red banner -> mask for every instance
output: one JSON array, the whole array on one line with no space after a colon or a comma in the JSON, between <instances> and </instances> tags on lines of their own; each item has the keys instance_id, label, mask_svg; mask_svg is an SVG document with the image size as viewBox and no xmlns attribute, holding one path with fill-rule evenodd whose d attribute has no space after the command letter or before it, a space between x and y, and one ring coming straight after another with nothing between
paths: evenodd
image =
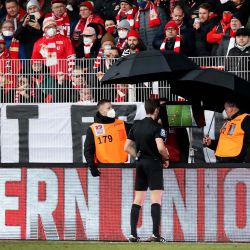
<instances>
[{"instance_id":1,"label":"red banner","mask_svg":"<svg viewBox=\"0 0 250 250\"><path fill-rule=\"evenodd\" d=\"M124 241L130 233L130 210L133 199L134 169L101 169L101 178L93 178L85 168L59 168L0 168L0 239L32 239L55 240L97 240ZM164 169L164 190L162 206L161 234L169 241L250 241L250 170L244 168L182 169ZM146 239L151 233L152 227L149 194L142 209L138 230L139 236Z\"/></svg>"}]
</instances>

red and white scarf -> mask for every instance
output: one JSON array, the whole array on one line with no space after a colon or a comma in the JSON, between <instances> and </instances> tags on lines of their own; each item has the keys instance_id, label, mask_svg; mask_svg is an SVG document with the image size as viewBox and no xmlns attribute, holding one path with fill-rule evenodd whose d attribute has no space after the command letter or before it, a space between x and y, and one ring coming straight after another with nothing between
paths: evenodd
<instances>
[{"instance_id":1,"label":"red and white scarf","mask_svg":"<svg viewBox=\"0 0 250 250\"><path fill-rule=\"evenodd\" d=\"M57 24L57 33L60 34L67 36L69 39L70 35L70 22L69 17L66 11L62 16L58 17L54 15L54 13L51 14L51 15L55 20Z\"/></svg>"},{"instance_id":2,"label":"red and white scarf","mask_svg":"<svg viewBox=\"0 0 250 250\"><path fill-rule=\"evenodd\" d=\"M103 52L104 54L104 50L105 49L101 48L98 53L97 58L95 60L94 64L93 69L98 69L100 66L102 58Z\"/></svg>"},{"instance_id":3,"label":"red and white scarf","mask_svg":"<svg viewBox=\"0 0 250 250\"><path fill-rule=\"evenodd\" d=\"M180 46L181 38L178 34L175 39L175 42L173 51L177 53L181 52L180 51ZM161 52L162 51L165 51L166 42L168 41L168 38L166 37L160 47Z\"/></svg>"},{"instance_id":4,"label":"red and white scarf","mask_svg":"<svg viewBox=\"0 0 250 250\"><path fill-rule=\"evenodd\" d=\"M119 37L116 45L116 46L119 50L120 48L120 51L123 51L125 46L127 42L127 39L124 39L124 41L122 43L120 38Z\"/></svg>"},{"instance_id":5,"label":"red and white scarf","mask_svg":"<svg viewBox=\"0 0 250 250\"><path fill-rule=\"evenodd\" d=\"M144 9L139 9L135 17L135 28L138 29L140 28L140 21L139 16L140 18L140 12L143 11L150 9L149 10L149 28L156 27L154 26L159 26L161 22L155 5L151 2L148 2Z\"/></svg>"},{"instance_id":6,"label":"red and white scarf","mask_svg":"<svg viewBox=\"0 0 250 250\"><path fill-rule=\"evenodd\" d=\"M75 27L74 32L79 31L80 31L81 34L84 30L86 26L87 27L89 23L91 23L93 21L94 17L93 13L92 15L90 15L87 19L83 18L81 18L78 22Z\"/></svg>"},{"instance_id":7,"label":"red and white scarf","mask_svg":"<svg viewBox=\"0 0 250 250\"><path fill-rule=\"evenodd\" d=\"M84 57L86 58L90 58L91 56L91 46L92 48L93 44L86 44L88 45L84 45Z\"/></svg>"},{"instance_id":8,"label":"red and white scarf","mask_svg":"<svg viewBox=\"0 0 250 250\"><path fill-rule=\"evenodd\" d=\"M19 57L19 46L20 48L19 40L18 40L14 38L13 37L9 48L10 55L12 60L13 59L18 59Z\"/></svg>"},{"instance_id":9,"label":"red and white scarf","mask_svg":"<svg viewBox=\"0 0 250 250\"><path fill-rule=\"evenodd\" d=\"M119 23L122 19L126 19L129 22L131 29L134 29L134 19L137 12L137 9L135 8L130 9L128 12L125 12L121 10L120 9L117 15L116 14L117 26Z\"/></svg>"}]
</instances>

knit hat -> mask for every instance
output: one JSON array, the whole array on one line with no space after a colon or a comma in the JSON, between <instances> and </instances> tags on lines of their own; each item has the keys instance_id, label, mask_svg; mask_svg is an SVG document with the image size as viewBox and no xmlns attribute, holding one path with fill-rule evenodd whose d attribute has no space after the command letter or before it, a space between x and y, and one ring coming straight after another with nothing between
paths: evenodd
<instances>
[{"instance_id":1,"label":"knit hat","mask_svg":"<svg viewBox=\"0 0 250 250\"><path fill-rule=\"evenodd\" d=\"M89 26L85 28L82 34L82 35L87 36L97 35L96 34L96 32L94 28L93 27L89 27Z\"/></svg>"},{"instance_id":2,"label":"knit hat","mask_svg":"<svg viewBox=\"0 0 250 250\"><path fill-rule=\"evenodd\" d=\"M111 42L115 43L114 37L109 33L108 32L102 37L101 41L101 45L102 44L107 41L111 41Z\"/></svg>"},{"instance_id":3,"label":"knit hat","mask_svg":"<svg viewBox=\"0 0 250 250\"><path fill-rule=\"evenodd\" d=\"M42 30L44 31L46 27L47 27L52 24L56 26L57 26L57 24L54 18L52 17L49 17L45 18L43 22L43 26Z\"/></svg>"},{"instance_id":4,"label":"knit hat","mask_svg":"<svg viewBox=\"0 0 250 250\"><path fill-rule=\"evenodd\" d=\"M134 30L132 30L128 32L127 39L129 37L133 37L131 36L138 38L136 39L140 39L140 34L136 31Z\"/></svg>"},{"instance_id":5,"label":"knit hat","mask_svg":"<svg viewBox=\"0 0 250 250\"><path fill-rule=\"evenodd\" d=\"M240 20L238 21L242 22L241 19L238 14L234 13L236 14L233 14L230 20L235 19Z\"/></svg>"},{"instance_id":6,"label":"knit hat","mask_svg":"<svg viewBox=\"0 0 250 250\"><path fill-rule=\"evenodd\" d=\"M84 6L90 10L92 13L94 9L94 3L91 1L85 1L80 3L80 7L83 6Z\"/></svg>"},{"instance_id":7,"label":"knit hat","mask_svg":"<svg viewBox=\"0 0 250 250\"><path fill-rule=\"evenodd\" d=\"M130 30L130 24L126 19L122 19L124 20L121 20L117 26L117 29L123 29L121 28L125 29Z\"/></svg>"},{"instance_id":8,"label":"knit hat","mask_svg":"<svg viewBox=\"0 0 250 250\"><path fill-rule=\"evenodd\" d=\"M122 2L124 2L130 5L131 6L133 6L133 0L120 0L120 4Z\"/></svg>"},{"instance_id":9,"label":"knit hat","mask_svg":"<svg viewBox=\"0 0 250 250\"><path fill-rule=\"evenodd\" d=\"M2 35L0 35L0 43L6 43Z\"/></svg>"},{"instance_id":10,"label":"knit hat","mask_svg":"<svg viewBox=\"0 0 250 250\"><path fill-rule=\"evenodd\" d=\"M176 22L172 20L168 22L167 22L164 28L164 32L166 32L166 30L170 27L174 28L178 34L179 29L176 23L174 23Z\"/></svg>"},{"instance_id":11,"label":"knit hat","mask_svg":"<svg viewBox=\"0 0 250 250\"><path fill-rule=\"evenodd\" d=\"M250 36L250 30L247 28L239 28L236 32L236 36Z\"/></svg>"},{"instance_id":12,"label":"knit hat","mask_svg":"<svg viewBox=\"0 0 250 250\"><path fill-rule=\"evenodd\" d=\"M102 24L98 23L90 23L86 26L89 27L91 27L95 29L95 32L98 39L101 39L106 32L105 28Z\"/></svg>"},{"instance_id":13,"label":"knit hat","mask_svg":"<svg viewBox=\"0 0 250 250\"><path fill-rule=\"evenodd\" d=\"M36 0L31 0L27 2L26 9L28 12L29 7L34 6L35 6L40 9L40 6L38 1Z\"/></svg>"},{"instance_id":14,"label":"knit hat","mask_svg":"<svg viewBox=\"0 0 250 250\"><path fill-rule=\"evenodd\" d=\"M51 3L52 5L56 3L61 3L65 5L67 5L67 1L65 0L52 0Z\"/></svg>"}]
</instances>

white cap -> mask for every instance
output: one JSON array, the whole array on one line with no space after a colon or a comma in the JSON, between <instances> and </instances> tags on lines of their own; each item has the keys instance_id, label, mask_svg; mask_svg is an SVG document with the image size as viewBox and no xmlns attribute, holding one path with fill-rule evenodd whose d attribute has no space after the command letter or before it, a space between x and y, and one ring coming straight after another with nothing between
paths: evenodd
<instances>
[{"instance_id":1,"label":"white cap","mask_svg":"<svg viewBox=\"0 0 250 250\"><path fill-rule=\"evenodd\" d=\"M32 6L35 6L39 8L40 10L40 6L38 1L36 0L30 0L27 2L26 9L28 12L28 8Z\"/></svg>"}]
</instances>

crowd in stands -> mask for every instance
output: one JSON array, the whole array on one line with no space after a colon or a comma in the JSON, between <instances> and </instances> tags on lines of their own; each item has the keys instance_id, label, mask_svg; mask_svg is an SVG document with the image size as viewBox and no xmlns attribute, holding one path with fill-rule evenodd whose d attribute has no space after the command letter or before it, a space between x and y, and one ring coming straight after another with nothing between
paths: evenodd
<instances>
[{"instance_id":1,"label":"crowd in stands","mask_svg":"<svg viewBox=\"0 0 250 250\"><path fill-rule=\"evenodd\" d=\"M249 28L250 0L95 0L91 1L67 0L40 1L36 0L0 0L0 102L56 102L82 102L99 101L95 98L99 82L116 58L122 57L145 50L157 49L162 51L171 50L190 57L217 56L249 56L250 50L250 32ZM128 90L127 84L113 86L113 90L107 89L100 98L107 98L113 101L122 102L127 100Z\"/></svg>"}]
</instances>

